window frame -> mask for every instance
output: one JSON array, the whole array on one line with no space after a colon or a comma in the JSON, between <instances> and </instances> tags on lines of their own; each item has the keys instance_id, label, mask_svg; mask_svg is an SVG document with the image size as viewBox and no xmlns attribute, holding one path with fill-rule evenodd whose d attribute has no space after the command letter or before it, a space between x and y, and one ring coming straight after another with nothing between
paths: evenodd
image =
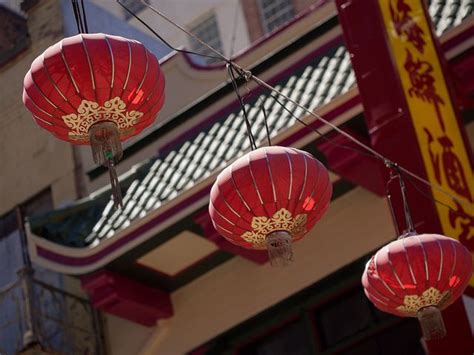
<instances>
[{"instance_id":1,"label":"window frame","mask_svg":"<svg viewBox=\"0 0 474 355\"><path fill-rule=\"evenodd\" d=\"M368 300L372 319L370 326L340 340L335 345L325 346L323 331L318 324L314 314L320 309L333 303L343 299L347 296L360 291L360 276L371 253L346 266L316 283L256 315L248 320L237 325L213 339L191 351L189 355L197 355L226 354L241 355L240 351L250 345L274 334L293 322L303 322L306 336L310 345L310 353L327 355L340 353L349 350L353 347L375 337L404 324L412 324L416 319L408 319L395 317L377 321L375 311ZM418 334L421 340L421 329Z\"/></svg>"},{"instance_id":2,"label":"window frame","mask_svg":"<svg viewBox=\"0 0 474 355\"><path fill-rule=\"evenodd\" d=\"M286 21L290 21L295 15L295 8L294 4L292 0L275 0L278 1L287 1L288 3L289 10L285 8L284 10L280 9L278 15L274 14L268 18L266 17L268 9L263 4L264 0L256 0L260 16L260 20L264 34L267 34L275 30L281 26L285 21L278 25L271 27L270 25L272 21L276 21L279 16L283 16L285 14L289 11L290 12L290 18Z\"/></svg>"},{"instance_id":3,"label":"window frame","mask_svg":"<svg viewBox=\"0 0 474 355\"><path fill-rule=\"evenodd\" d=\"M188 25L190 32L196 35L200 39L207 43L212 47L218 51L224 53L223 41L220 29L217 14L212 10L202 15L196 19ZM189 45L190 49L195 52L206 55L216 55L206 47L194 39L189 39ZM205 57L201 57L204 63L208 65L218 63L222 61L219 57L219 59ZM209 28L214 29L215 26L215 34L214 38L207 37L202 35L204 28L207 32ZM211 26L207 25L210 21Z\"/></svg>"}]
</instances>

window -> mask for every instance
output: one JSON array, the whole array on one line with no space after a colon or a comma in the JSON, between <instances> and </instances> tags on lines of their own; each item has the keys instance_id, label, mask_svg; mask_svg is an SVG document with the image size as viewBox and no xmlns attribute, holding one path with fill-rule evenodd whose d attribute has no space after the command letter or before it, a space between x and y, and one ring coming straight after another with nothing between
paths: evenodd
<instances>
[{"instance_id":1,"label":"window","mask_svg":"<svg viewBox=\"0 0 474 355\"><path fill-rule=\"evenodd\" d=\"M132 12L136 14L145 8L147 6L140 0L121 0L121 3L128 9ZM129 12L124 9L123 9L125 17L128 21L132 16ZM149 4L149 0L145 0L146 3Z\"/></svg>"},{"instance_id":2,"label":"window","mask_svg":"<svg viewBox=\"0 0 474 355\"><path fill-rule=\"evenodd\" d=\"M198 38L207 43L212 47L222 53L223 51L221 39L218 26L217 21L215 14L210 15L196 25L190 28L191 32L195 34ZM190 41L191 48L193 51L201 54L215 56L213 52L205 46L193 39ZM207 64L213 63L221 61L221 59L215 58L207 58L203 57L203 62Z\"/></svg>"},{"instance_id":3,"label":"window","mask_svg":"<svg viewBox=\"0 0 474 355\"><path fill-rule=\"evenodd\" d=\"M350 294L345 297L330 303L324 307L318 308L315 312L315 317L321 331L324 342L327 348L333 346L345 339L357 334L370 326L373 318L369 303L361 289L360 291Z\"/></svg>"},{"instance_id":4,"label":"window","mask_svg":"<svg viewBox=\"0 0 474 355\"><path fill-rule=\"evenodd\" d=\"M247 345L238 351L238 355L311 355L311 347L304 324L301 319L292 323L288 324L273 332Z\"/></svg>"},{"instance_id":5,"label":"window","mask_svg":"<svg viewBox=\"0 0 474 355\"><path fill-rule=\"evenodd\" d=\"M317 354L362 355L397 355L402 354L423 355L424 351L420 341L420 326L415 318L400 318L378 311L366 297L359 280L368 256L366 256L272 307L234 327L189 354L199 355L231 354L246 355L302 355Z\"/></svg>"},{"instance_id":6,"label":"window","mask_svg":"<svg viewBox=\"0 0 474 355\"><path fill-rule=\"evenodd\" d=\"M294 17L294 9L291 0L258 0L262 25L264 32L267 33L279 27L290 20Z\"/></svg>"}]
</instances>

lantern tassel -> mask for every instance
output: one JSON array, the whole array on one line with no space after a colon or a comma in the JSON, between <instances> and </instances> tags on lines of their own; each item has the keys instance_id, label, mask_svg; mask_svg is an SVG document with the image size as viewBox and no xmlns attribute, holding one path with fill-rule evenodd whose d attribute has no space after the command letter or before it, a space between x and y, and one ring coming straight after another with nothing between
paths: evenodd
<instances>
[{"instance_id":1,"label":"lantern tassel","mask_svg":"<svg viewBox=\"0 0 474 355\"><path fill-rule=\"evenodd\" d=\"M271 266L276 267L283 267L287 266L292 263L293 259L292 245L291 244L292 238L290 234L286 231L276 231L269 234L266 238L266 245L270 261Z\"/></svg>"},{"instance_id":2,"label":"lantern tassel","mask_svg":"<svg viewBox=\"0 0 474 355\"><path fill-rule=\"evenodd\" d=\"M441 312L438 307L434 306L428 306L422 308L417 312L417 316L420 323L423 335L426 340L440 339L446 336L446 330L442 316Z\"/></svg>"},{"instance_id":3,"label":"lantern tassel","mask_svg":"<svg viewBox=\"0 0 474 355\"><path fill-rule=\"evenodd\" d=\"M108 168L114 202L114 207L119 206L123 208L121 190L117 174L115 169L115 165L121 158L123 154L120 138L120 133L115 123L106 121L95 123L89 130L90 142L95 163L100 164Z\"/></svg>"}]
</instances>

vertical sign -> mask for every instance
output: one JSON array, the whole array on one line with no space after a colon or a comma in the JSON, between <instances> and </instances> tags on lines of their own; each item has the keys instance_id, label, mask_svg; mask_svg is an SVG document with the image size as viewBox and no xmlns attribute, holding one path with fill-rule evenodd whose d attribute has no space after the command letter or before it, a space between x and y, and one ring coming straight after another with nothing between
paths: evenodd
<instances>
[{"instance_id":1,"label":"vertical sign","mask_svg":"<svg viewBox=\"0 0 474 355\"><path fill-rule=\"evenodd\" d=\"M474 206L473 202L474 178L467 150L456 115L455 107L449 93L428 20L421 0L380 0L379 4L386 30L388 40L411 116L426 170L430 182L441 187L462 203L456 201L437 189L432 187L433 197L440 202L436 204L437 212L445 235L456 238L474 253ZM470 281L470 286L474 286L474 277ZM450 209L441 204L449 205Z\"/></svg>"}]
</instances>

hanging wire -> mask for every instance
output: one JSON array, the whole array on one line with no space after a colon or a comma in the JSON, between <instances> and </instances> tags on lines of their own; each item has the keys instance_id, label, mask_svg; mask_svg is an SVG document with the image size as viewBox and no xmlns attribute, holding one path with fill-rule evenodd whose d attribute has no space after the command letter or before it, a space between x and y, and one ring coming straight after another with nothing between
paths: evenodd
<instances>
[{"instance_id":1,"label":"hanging wire","mask_svg":"<svg viewBox=\"0 0 474 355\"><path fill-rule=\"evenodd\" d=\"M290 110L274 95L270 95L286 112L290 114L290 116L300 123L304 126L316 133L319 137L327 142L333 146L337 148L341 148L352 151L365 156L372 158L377 159L375 156L360 149L355 148L333 142L331 139L310 124L306 122L298 117Z\"/></svg>"},{"instance_id":2,"label":"hanging wire","mask_svg":"<svg viewBox=\"0 0 474 355\"><path fill-rule=\"evenodd\" d=\"M405 220L406 228L406 232L401 236L396 222L396 231L400 239L412 235L416 234L416 233L409 205L407 196L405 183L399 168L396 164L390 162L386 164L390 170L390 178L386 185L386 191L392 217L394 221L397 221L394 210L391 193L390 194L389 189L390 185L393 181L398 180L401 194Z\"/></svg>"},{"instance_id":3,"label":"hanging wire","mask_svg":"<svg viewBox=\"0 0 474 355\"><path fill-rule=\"evenodd\" d=\"M77 5L76 0L71 0L71 3L74 14L75 19L77 27L78 33L82 33L83 32L82 23L80 19L80 13L79 13Z\"/></svg>"},{"instance_id":4,"label":"hanging wire","mask_svg":"<svg viewBox=\"0 0 474 355\"><path fill-rule=\"evenodd\" d=\"M226 66L228 71L229 77L230 77L233 88L241 106L247 130L247 132L250 142L251 149L253 150L257 149L257 146L251 129L251 125L249 120L247 111L243 100L241 95L240 94L235 75L232 65L228 64Z\"/></svg>"},{"instance_id":5,"label":"hanging wire","mask_svg":"<svg viewBox=\"0 0 474 355\"><path fill-rule=\"evenodd\" d=\"M84 0L81 0L81 4L83 17L83 23L85 31L85 33L89 33L88 28L86 12L85 11Z\"/></svg>"},{"instance_id":6,"label":"hanging wire","mask_svg":"<svg viewBox=\"0 0 474 355\"><path fill-rule=\"evenodd\" d=\"M422 190L415 182L413 178L410 175L406 174L405 177L406 179L415 189L418 192L427 199L431 201L439 204L454 212L458 212L450 206L444 202L436 199L431 194L427 192Z\"/></svg>"},{"instance_id":7,"label":"hanging wire","mask_svg":"<svg viewBox=\"0 0 474 355\"><path fill-rule=\"evenodd\" d=\"M79 0L71 0L71 2L75 18L78 31L78 33L88 33L88 28L85 9L84 2L84 0L81 0L81 4L79 4Z\"/></svg>"},{"instance_id":8,"label":"hanging wire","mask_svg":"<svg viewBox=\"0 0 474 355\"><path fill-rule=\"evenodd\" d=\"M192 38L207 48L217 56L211 58L221 59L228 63L232 62L230 60L218 51L211 46L189 31L180 25L173 21L160 11L155 8L144 0L140 0L142 4L153 12L158 15L167 22L176 27L186 34L191 38ZM130 12L134 17L138 19L138 17L127 9L125 5L120 2L122 0L116 0L119 4ZM194 54L199 56L208 57L207 55L192 52L191 54ZM150 29L148 25L141 21L148 29ZM158 35L153 31L154 35L155 34L161 39L159 35Z\"/></svg>"},{"instance_id":9,"label":"hanging wire","mask_svg":"<svg viewBox=\"0 0 474 355\"><path fill-rule=\"evenodd\" d=\"M328 126L354 143L361 148L380 160L386 165L395 164L399 170L422 183L444 194L460 204L465 206L472 207L468 203L454 196L439 185L432 183L387 158L383 155L357 139L334 124L314 112L310 109L291 98L264 81L228 58L210 45L199 38L191 32L172 20L166 15L149 4L145 0L140 0L142 4L166 21L186 34L207 48L213 53L228 64L232 68L231 73L234 69L240 75L246 78L246 80L252 80L261 87L269 90L278 96L285 99L300 108L308 114ZM116 0L120 5L130 12L119 0ZM149 29L151 28L143 21L139 21ZM162 39L155 31L151 31L159 38ZM191 53L200 56L207 56L199 53ZM300 123L304 122L298 119ZM132 13L137 19L139 18ZM311 129L315 129L310 126Z\"/></svg>"},{"instance_id":10,"label":"hanging wire","mask_svg":"<svg viewBox=\"0 0 474 355\"><path fill-rule=\"evenodd\" d=\"M266 111L264 106L265 100L262 100L261 105L260 103L260 108L263 114L264 118L264 124L265 126L268 143L269 146L272 146L270 134L268 123L268 119Z\"/></svg>"},{"instance_id":11,"label":"hanging wire","mask_svg":"<svg viewBox=\"0 0 474 355\"><path fill-rule=\"evenodd\" d=\"M190 54L203 57L215 59L222 59L221 56L216 56L203 54L187 50L177 48L173 46L160 35L149 25L142 19L139 16L129 9L126 5L122 4L120 0L116 0L117 3L142 24L161 41L168 47L172 50L178 52L183 53ZM149 4L145 3L143 3L147 5Z\"/></svg>"}]
</instances>

